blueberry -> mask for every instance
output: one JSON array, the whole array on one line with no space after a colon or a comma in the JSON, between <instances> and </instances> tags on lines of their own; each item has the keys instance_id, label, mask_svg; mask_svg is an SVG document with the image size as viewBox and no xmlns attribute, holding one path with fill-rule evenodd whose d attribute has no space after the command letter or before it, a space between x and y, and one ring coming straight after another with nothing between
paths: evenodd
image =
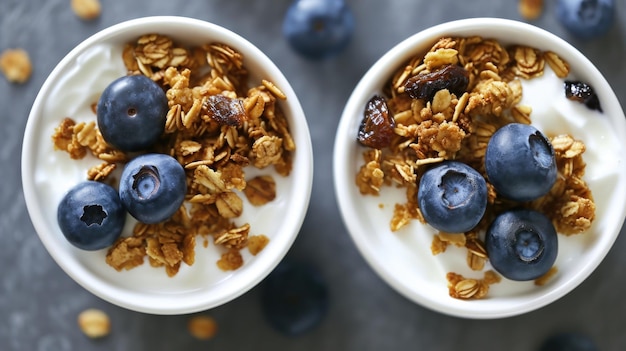
<instances>
[{"instance_id":1,"label":"blueberry","mask_svg":"<svg viewBox=\"0 0 626 351\"><path fill-rule=\"evenodd\" d=\"M151 224L161 222L169 218L179 209L183 202L187 191L186 176L184 169L176 159L166 154L144 154L133 159L125 165L120 180L119 195L123 204L129 213L140 222Z\"/></svg>"},{"instance_id":2,"label":"blueberry","mask_svg":"<svg viewBox=\"0 0 626 351\"><path fill-rule=\"evenodd\" d=\"M445 161L425 171L421 178L417 196L420 209L426 222L440 231L451 233L462 233L470 230L478 224L485 212L487 203L487 187L484 177L468 165L457 161Z\"/></svg>"},{"instance_id":3,"label":"blueberry","mask_svg":"<svg viewBox=\"0 0 626 351\"><path fill-rule=\"evenodd\" d=\"M549 336L544 340L539 349L539 351L599 351L599 349L592 338L588 335L576 332L561 332Z\"/></svg>"},{"instance_id":4,"label":"blueberry","mask_svg":"<svg viewBox=\"0 0 626 351\"><path fill-rule=\"evenodd\" d=\"M574 35L583 39L589 39L601 36L608 32L614 21L615 4L615 0L558 0L556 6L556 17L565 28Z\"/></svg>"},{"instance_id":5,"label":"blueberry","mask_svg":"<svg viewBox=\"0 0 626 351\"><path fill-rule=\"evenodd\" d=\"M548 272L555 262L558 251L558 240L556 231L550 220L540 212L528 209L513 209L502 213L497 216L488 228L485 239L486 250L490 261L494 269L508 279L519 281L533 280L540 277Z\"/></svg>"},{"instance_id":6,"label":"blueberry","mask_svg":"<svg viewBox=\"0 0 626 351\"><path fill-rule=\"evenodd\" d=\"M492 135L487 147L485 157L485 169L489 180L500 195L511 200L520 201L528 201L533 200L547 193L555 183L557 174L556 161L553 148L549 140L533 126L516 123L511 123L501 128Z\"/></svg>"},{"instance_id":7,"label":"blueberry","mask_svg":"<svg viewBox=\"0 0 626 351\"><path fill-rule=\"evenodd\" d=\"M133 75L118 78L105 88L97 104L97 119L98 127L105 141L121 151L138 151L147 149L157 141L164 131L166 115L168 111L168 101L165 93L159 85L144 75Z\"/></svg>"},{"instance_id":8,"label":"blueberry","mask_svg":"<svg viewBox=\"0 0 626 351\"><path fill-rule=\"evenodd\" d=\"M263 314L271 326L282 333L291 336L299 335L316 327L324 318L328 310L329 298L326 282L319 271L313 265L297 261L283 260L268 276L261 284L261 305Z\"/></svg>"},{"instance_id":9,"label":"blueberry","mask_svg":"<svg viewBox=\"0 0 626 351\"><path fill-rule=\"evenodd\" d=\"M115 189L104 183L93 181L86 181L77 184L66 193L60 202L57 209L57 220L62 233L71 244L83 250L98 250L110 246L120 236L124 226L126 217L126 212Z\"/></svg>"},{"instance_id":10,"label":"blueberry","mask_svg":"<svg viewBox=\"0 0 626 351\"><path fill-rule=\"evenodd\" d=\"M311 59L322 59L334 56L346 47L350 41L354 30L354 18L352 12L344 0L295 0L287 10L283 24L283 33L291 47L302 55Z\"/></svg>"}]
</instances>

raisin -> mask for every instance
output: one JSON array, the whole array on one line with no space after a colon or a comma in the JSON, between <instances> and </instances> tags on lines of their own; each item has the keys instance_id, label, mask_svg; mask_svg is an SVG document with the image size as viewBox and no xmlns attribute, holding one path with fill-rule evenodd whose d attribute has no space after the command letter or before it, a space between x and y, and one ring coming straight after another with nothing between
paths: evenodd
<instances>
[{"instance_id":1,"label":"raisin","mask_svg":"<svg viewBox=\"0 0 626 351\"><path fill-rule=\"evenodd\" d=\"M386 100L383 96L376 95L369 100L364 111L364 117L359 128L357 140L363 145L369 147L377 149L381 149L389 145L394 135L395 121L390 115Z\"/></svg>"},{"instance_id":2,"label":"raisin","mask_svg":"<svg viewBox=\"0 0 626 351\"><path fill-rule=\"evenodd\" d=\"M241 126L246 117L245 108L244 110L243 102L239 99L230 98L223 95L210 95L203 104L202 108L202 112L220 125L226 125L236 127Z\"/></svg>"},{"instance_id":3,"label":"raisin","mask_svg":"<svg viewBox=\"0 0 626 351\"><path fill-rule=\"evenodd\" d=\"M591 86L583 82L579 81L565 81L564 85L566 98L575 101L585 104L589 109L595 110L602 111L598 97Z\"/></svg>"},{"instance_id":4,"label":"raisin","mask_svg":"<svg viewBox=\"0 0 626 351\"><path fill-rule=\"evenodd\" d=\"M467 89L469 82L469 73L463 67L456 65L447 65L438 70L428 73L416 75L408 79L404 86L406 91L411 98L418 99L425 99L428 101L432 100L436 92L440 90L445 89L460 97Z\"/></svg>"}]
</instances>

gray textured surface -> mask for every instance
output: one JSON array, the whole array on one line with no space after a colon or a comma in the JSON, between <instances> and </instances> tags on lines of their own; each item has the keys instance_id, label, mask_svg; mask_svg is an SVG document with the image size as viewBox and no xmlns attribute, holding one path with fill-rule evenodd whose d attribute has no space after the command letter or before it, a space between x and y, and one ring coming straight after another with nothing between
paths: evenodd
<instances>
[{"instance_id":1,"label":"gray textured surface","mask_svg":"<svg viewBox=\"0 0 626 351\"><path fill-rule=\"evenodd\" d=\"M0 350L189 350L212 349L247 350L398 350L411 349L438 350L534 350L545 335L558 330L581 330L594 337L603 350L622 350L626 345L626 312L624 275L626 240L623 233L603 263L580 287L552 305L522 316L492 321L473 321L441 315L412 303L395 292L376 276L357 252L340 219L332 188L331 165L334 131L344 104L357 81L370 65L388 49L411 34L440 22L467 17L488 16L520 19L514 0L504 1L478 0L473 1L441 0L431 2L407 0L378 1L374 0L351 1L358 26L353 42L340 57L321 63L307 62L290 51L281 35L281 19L290 1L199 0L177 1L152 0L104 1L102 17L92 22L82 22L72 14L67 0L0 0L0 50L21 46L30 52L35 72L27 85L13 85L0 77L0 159L2 180L0 188ZM289 255L316 262L330 283L331 307L326 318L318 328L298 338L287 338L273 331L260 315L259 292L255 289L228 304L205 313L217 319L220 329L217 338L207 342L196 341L186 331L187 316L152 316L124 310L98 299L74 283L53 261L40 242L27 215L21 189L20 158L22 136L30 107L40 86L56 64L72 47L99 30L120 21L148 15L182 15L210 21L232 30L247 38L270 56L283 71L299 96L310 125L315 155L314 189L309 211L300 235ZM618 0L617 22L608 36L593 42L581 42L569 37L554 19L553 1L549 1L543 16L534 23L568 40L591 59L606 76L624 106L626 102L626 3ZM83 336L76 325L76 314L88 307L102 308L111 315L113 333L105 339L93 341Z\"/></svg>"}]
</instances>

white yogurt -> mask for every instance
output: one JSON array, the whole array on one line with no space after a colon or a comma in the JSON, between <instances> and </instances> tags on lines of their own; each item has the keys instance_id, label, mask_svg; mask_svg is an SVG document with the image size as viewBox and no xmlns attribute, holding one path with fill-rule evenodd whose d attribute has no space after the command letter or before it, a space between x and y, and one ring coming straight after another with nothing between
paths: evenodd
<instances>
[{"instance_id":1,"label":"white yogurt","mask_svg":"<svg viewBox=\"0 0 626 351\"><path fill-rule=\"evenodd\" d=\"M92 104L97 102L102 91L115 79L126 74L126 69L122 61L121 54L122 47L118 45L102 44L93 47L86 51L76 60L76 64L57 82L45 101L45 108L47 115L41 126L39 149L37 153L37 168L34 176L37 190L42 200L49 205L51 210L45 213L48 223L56 223L56 207L60 200L69 189L86 178L86 173L89 168L103 162L89 154L83 160L72 160L66 152L53 150L52 135L63 118L69 117L78 122L95 121L96 117L91 108ZM139 289L148 291L173 292L200 289L216 284L234 274L219 269L216 264L224 250L214 245L211 239L207 248L203 246L203 239L199 237L196 247L195 265L191 266L183 264L178 274L173 279L166 275L164 269L151 267L146 260L143 265L127 271L118 272L104 262L107 249L93 252L76 249L66 242L68 249L86 268L101 278L123 288L131 290ZM276 181L277 193L276 199L268 205L257 207L250 204L244 195L240 194L244 204L243 214L235 220L236 225L251 224L251 235L263 234L271 239L282 216L288 213L288 188L292 186L290 177L283 177L277 174L272 167L261 170L250 167L246 169L247 180L259 174L272 175ZM123 236L129 236L136 221L128 215ZM246 249L240 251L246 265L255 259Z\"/></svg>"},{"instance_id":2,"label":"white yogurt","mask_svg":"<svg viewBox=\"0 0 626 351\"><path fill-rule=\"evenodd\" d=\"M521 22L489 18L479 18L448 22L424 30L409 37L392 48L373 64L358 83L347 102L337 129L334 153L334 176L338 202L342 217L354 242L366 261L382 279L402 295L419 304L437 311L456 316L481 319L513 316L539 308L558 299L579 285L599 264L612 246L626 216L626 171L625 156L626 124L619 101L602 75L580 52L549 32ZM363 196L355 184L355 178L362 164L364 148L354 141L363 116L363 109L374 94L380 94L381 90L398 69L417 54L427 52L437 40L443 37L468 37L473 36L489 37L505 45L525 43L544 51L550 50L566 60L571 68L568 79L579 79L588 83L597 90L605 114L589 110L584 105L565 99L562 81L546 68L544 77L523 81L524 95L522 103L533 107L531 117L538 128L548 135L568 133L583 141L588 147L583 159L587 162L585 179L592 191L597 208L595 221L586 233L569 237L559 236L560 248L556 263L559 272L543 286L536 286L531 282L517 282L504 279L498 284L493 284L486 299L467 301L450 297L445 273L456 272L472 278L482 278L484 273L471 271L466 262L466 249L452 246L444 253L433 256L430 247L436 230L415 220L396 232L391 232L389 223L392 217L395 204L406 202L406 190L386 186L379 196Z\"/></svg>"},{"instance_id":3,"label":"white yogurt","mask_svg":"<svg viewBox=\"0 0 626 351\"><path fill-rule=\"evenodd\" d=\"M623 165L616 162L615 152L622 149L605 114L588 108L583 104L566 99L564 92L564 80L557 77L547 64L543 76L528 80L522 79L523 97L520 104L532 106L531 120L533 125L547 135L569 134L585 143L587 147L583 157L587 165L584 178L592 192L595 199L605 199L613 191ZM450 245L446 252L433 256L430 249L433 236L438 231L415 220L395 233L377 232L385 237L376 242L381 251L394 252L390 265L402 270L397 276L406 276L408 281L415 281L407 284L424 284L428 282L441 282L429 287L437 290L441 294L447 294L445 276L447 272L455 272L467 277L482 278L482 272L472 271L466 264L466 249ZM559 252L555 264L557 268L564 268L581 257L583 252L603 232L597 219L588 232L571 236L559 235ZM383 187L379 196L361 196L366 215L371 221L380 220L388 224L393 215L394 204L405 201L406 195L405 190L393 187ZM492 285L488 296L520 296L536 288L533 281L520 282L503 279L500 283ZM604 201L596 201L596 218L601 218L607 211L607 207L611 205ZM355 161L357 171L362 163L362 158ZM431 269L420 269L418 274L415 267L428 267ZM492 269L488 262L483 271ZM552 281L560 279L558 274Z\"/></svg>"}]
</instances>

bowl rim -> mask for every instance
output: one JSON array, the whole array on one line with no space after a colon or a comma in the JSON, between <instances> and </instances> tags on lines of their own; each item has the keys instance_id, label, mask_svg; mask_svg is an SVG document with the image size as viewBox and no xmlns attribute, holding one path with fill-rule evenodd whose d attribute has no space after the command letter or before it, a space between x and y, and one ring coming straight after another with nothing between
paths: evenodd
<instances>
[{"instance_id":1,"label":"bowl rim","mask_svg":"<svg viewBox=\"0 0 626 351\"><path fill-rule=\"evenodd\" d=\"M166 315L191 313L213 308L233 300L253 288L271 272L287 253L298 235L305 218L311 195L313 180L313 161L312 146L308 124L302 107L293 89L282 72L268 56L252 43L235 32L213 23L203 20L180 16L148 16L123 21L105 28L86 38L62 58L45 80L34 101L25 127L21 159L22 187L28 214L37 234L47 251L66 274L84 288L100 298L121 307L139 312ZM223 42L233 46L247 58L249 69L251 64L261 68L288 98L284 105L289 118L299 126L290 126L292 136L298 145L291 176L299 191L289 195L289 200L297 204L283 226L289 233L264 249L273 253L255 257L255 267L251 269L241 269L227 279L232 286L225 292L221 291L215 295L206 293L192 298L181 298L176 294L172 300L167 293L156 296L149 296L109 285L104 280L98 279L85 268L63 257L63 250L58 241L50 235L43 214L42 204L38 203L34 178L35 163L29 155L35 155L37 142L33 141L41 116L46 92L53 88L57 77L83 52L98 43L127 35L132 32L137 32L137 36L153 32L167 33L174 28L178 30L205 32L208 37L223 38Z\"/></svg>"},{"instance_id":2,"label":"bowl rim","mask_svg":"<svg viewBox=\"0 0 626 351\"><path fill-rule=\"evenodd\" d=\"M361 115L366 101L364 95L371 92L373 84L379 84L384 79L389 79L401 63L405 62L417 52L445 35L471 35L477 32L484 32L506 28L507 32L521 32L519 41L524 41L525 35L536 39L540 37L543 42L554 44L574 57L575 61L583 63L593 71L588 74L597 78L594 83L608 87L606 95L602 96L604 112L616 117L610 121L621 119L622 128L617 132L624 135L624 115L617 97L602 74L591 61L565 40L550 32L528 23L509 19L485 17L454 20L429 27L409 36L392 47L377 60L364 74L349 97L342 113L335 137L333 161L333 175L336 199L343 221L348 233L361 255L378 276L401 295L417 304L437 312L452 316L471 319L491 319L511 317L536 310L558 300L582 283L602 261L615 242L626 217L626 205L622 209L620 225L609 235L603 236L601 248L594 248L595 259L583 265L583 269L553 289L546 291L544 295L531 298L514 305L494 302L490 310L479 310L475 307L465 308L458 304L447 303L430 299L411 289L402 281L390 273L387 267L376 258L374 249L367 240L350 222L360 217L358 211L351 207L348 187L354 187L354 179L346 175L345 165L349 164L350 143L356 143L355 134L349 133L355 122L355 115ZM480 304L480 300L467 302ZM519 40L511 37L511 41ZM481 34L484 38L490 36Z\"/></svg>"}]
</instances>

